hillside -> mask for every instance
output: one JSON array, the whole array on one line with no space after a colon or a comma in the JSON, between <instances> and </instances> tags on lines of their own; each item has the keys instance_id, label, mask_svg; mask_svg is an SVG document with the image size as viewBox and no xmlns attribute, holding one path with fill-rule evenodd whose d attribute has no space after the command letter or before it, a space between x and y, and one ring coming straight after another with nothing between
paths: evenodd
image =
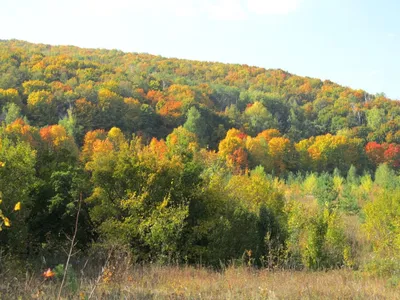
<instances>
[{"instance_id":1,"label":"hillside","mask_svg":"<svg viewBox=\"0 0 400 300\"><path fill-rule=\"evenodd\" d=\"M382 96L371 95L364 91L347 88L328 81L296 76L280 70L267 70L255 67L172 59L144 54L129 53L113 50L80 49L76 47L39 45L18 41L0 41L1 67L0 89L16 89L24 111L33 126L56 123L67 114L67 108L72 107L83 132L98 128L109 129L116 125L125 133L140 132L146 136L165 137L172 129L184 124L188 109L193 106L203 111L208 125L202 138L214 148L218 145L214 137L223 138L217 129L221 124L226 131L232 127L242 129L245 133L254 135L268 128L275 128L294 141L322 134L344 132L348 135L360 137L366 141L387 142L399 142L397 122L399 114L399 104ZM28 109L30 93L43 90L50 92L53 106L39 112L40 117ZM149 113L145 116L127 116L125 111L136 108L145 111L145 104ZM90 116L79 116L78 111L91 104ZM250 105L261 102L260 111L249 111ZM2 90L2 105L9 101ZM157 126L157 131L153 132L150 126ZM86 117L94 120L80 120Z\"/></svg>"},{"instance_id":2,"label":"hillside","mask_svg":"<svg viewBox=\"0 0 400 300\"><path fill-rule=\"evenodd\" d=\"M0 253L4 253L6 262L0 261L0 276L25 276L25 270L34 273L40 268L58 267L66 261L65 248L82 251L72 261L71 270L75 270L89 256L95 266L114 264L114 271L122 258L130 263L197 264L221 268L232 263L269 269L312 270L343 268L364 270L370 274L400 278L397 266L400 262L400 197L400 102L317 79L293 75L281 70L269 70L250 66L172 59L147 54L127 53L115 50L85 49L69 46L52 46L13 40L0 40ZM29 265L29 270L13 267ZM0 297L6 288L0 284ZM107 275L104 267L100 276Z\"/></svg>"}]
</instances>

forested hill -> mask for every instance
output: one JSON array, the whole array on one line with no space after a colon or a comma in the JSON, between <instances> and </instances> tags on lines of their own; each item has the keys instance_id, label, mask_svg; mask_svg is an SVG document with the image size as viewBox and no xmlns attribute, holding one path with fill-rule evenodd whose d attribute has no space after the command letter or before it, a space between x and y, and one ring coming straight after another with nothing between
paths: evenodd
<instances>
[{"instance_id":1,"label":"forested hill","mask_svg":"<svg viewBox=\"0 0 400 300\"><path fill-rule=\"evenodd\" d=\"M0 252L17 257L37 261L37 257L51 257L59 264L74 232L75 217L80 213L76 247L80 250L128 248L138 261L174 261L217 265L247 256L248 262L260 265L316 268L356 266L364 261L363 253L374 251L385 259L389 253L398 253L400 176L400 104L383 96L343 87L329 81L296 76L280 70L268 70L248 66L183 60L111 50L80 49L76 47L42 45L12 40L0 42ZM361 240L341 222L356 216L365 223L368 242ZM361 235L357 218L352 228Z\"/></svg>"},{"instance_id":2,"label":"forested hill","mask_svg":"<svg viewBox=\"0 0 400 300\"><path fill-rule=\"evenodd\" d=\"M115 126L129 135L133 132L142 136L164 138L175 128L185 123L190 109L195 106L203 121L203 127L196 132L202 144L214 149L229 129L236 128L248 135L255 136L266 129L274 128L294 142L314 136L324 135L328 133L362 138L364 142L370 141L391 143L400 141L399 118L400 107L398 102L392 101L381 95L371 95L364 91L347 88L328 81L292 75L282 70L269 70L249 66L171 59L146 54L126 53L115 50L104 50L84 49L68 46L52 46L12 40L0 42L0 101L5 116L13 103L21 109L21 114L27 117L30 125L40 127L57 123L66 116L69 108L76 118L78 130L75 134L79 144L87 131L100 128L107 130Z\"/></svg>"}]
</instances>

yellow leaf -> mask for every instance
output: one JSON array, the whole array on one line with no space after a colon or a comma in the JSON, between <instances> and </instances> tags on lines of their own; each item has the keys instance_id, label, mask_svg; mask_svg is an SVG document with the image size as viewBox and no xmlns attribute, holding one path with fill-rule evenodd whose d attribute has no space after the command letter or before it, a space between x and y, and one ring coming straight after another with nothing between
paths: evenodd
<instances>
[{"instance_id":1,"label":"yellow leaf","mask_svg":"<svg viewBox=\"0 0 400 300\"><path fill-rule=\"evenodd\" d=\"M6 227L10 227L10 222L8 218L6 218L8 217L4 218L4 223Z\"/></svg>"},{"instance_id":2,"label":"yellow leaf","mask_svg":"<svg viewBox=\"0 0 400 300\"><path fill-rule=\"evenodd\" d=\"M19 211L21 208L21 203L19 202L15 204L14 211Z\"/></svg>"}]
</instances>

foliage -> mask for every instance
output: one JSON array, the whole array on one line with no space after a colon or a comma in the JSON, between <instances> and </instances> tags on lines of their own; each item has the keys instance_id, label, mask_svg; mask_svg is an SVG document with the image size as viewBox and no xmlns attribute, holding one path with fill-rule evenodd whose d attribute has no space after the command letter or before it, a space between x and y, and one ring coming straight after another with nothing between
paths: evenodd
<instances>
[{"instance_id":1,"label":"foliage","mask_svg":"<svg viewBox=\"0 0 400 300\"><path fill-rule=\"evenodd\" d=\"M387 266L386 256L397 262L399 249L398 206L400 159L399 103L385 97L340 86L332 82L298 76L279 70L268 70L251 66L171 59L145 54L34 44L12 40L0 42L0 121L0 206L0 251L24 261L37 261L38 257L51 257L58 265L72 233L78 198L83 200L75 247L85 252L96 245L104 249L127 248L137 262L198 263L220 267L233 262L270 268L281 267L324 269L365 265Z\"/></svg>"}]
</instances>

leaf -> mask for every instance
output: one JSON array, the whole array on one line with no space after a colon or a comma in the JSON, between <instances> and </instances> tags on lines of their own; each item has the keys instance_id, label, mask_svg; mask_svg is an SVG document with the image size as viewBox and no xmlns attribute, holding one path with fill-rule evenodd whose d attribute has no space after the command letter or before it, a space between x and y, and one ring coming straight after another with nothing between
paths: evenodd
<instances>
[{"instance_id":1,"label":"leaf","mask_svg":"<svg viewBox=\"0 0 400 300\"><path fill-rule=\"evenodd\" d=\"M19 211L21 208L21 202L19 202L15 204L14 211Z\"/></svg>"}]
</instances>

